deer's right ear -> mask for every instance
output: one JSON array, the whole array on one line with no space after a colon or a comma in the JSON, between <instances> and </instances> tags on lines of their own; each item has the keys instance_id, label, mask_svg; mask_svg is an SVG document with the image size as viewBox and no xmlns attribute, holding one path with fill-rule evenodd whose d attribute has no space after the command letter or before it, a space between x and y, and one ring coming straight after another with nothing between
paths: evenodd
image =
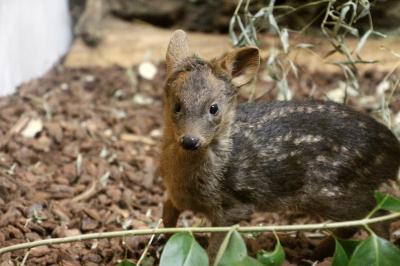
<instances>
[{"instance_id":1,"label":"deer's right ear","mask_svg":"<svg viewBox=\"0 0 400 266\"><path fill-rule=\"evenodd\" d=\"M166 59L167 75L169 75L173 72L177 65L183 61L186 58L190 56L190 52L186 33L182 30L176 30L173 34L169 43L166 55Z\"/></svg>"},{"instance_id":2,"label":"deer's right ear","mask_svg":"<svg viewBox=\"0 0 400 266\"><path fill-rule=\"evenodd\" d=\"M242 47L234 50L228 53L221 59L217 60L217 64L232 77L232 82L235 86L239 88L251 82L256 75L260 64L260 57L258 48L254 47Z\"/></svg>"}]
</instances>

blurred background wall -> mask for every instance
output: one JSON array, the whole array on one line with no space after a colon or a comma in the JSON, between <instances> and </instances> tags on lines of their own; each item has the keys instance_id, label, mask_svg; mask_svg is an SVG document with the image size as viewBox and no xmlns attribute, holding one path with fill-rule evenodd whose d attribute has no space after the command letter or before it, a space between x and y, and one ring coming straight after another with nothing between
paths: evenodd
<instances>
[{"instance_id":1,"label":"blurred background wall","mask_svg":"<svg viewBox=\"0 0 400 266\"><path fill-rule=\"evenodd\" d=\"M67 52L72 40L71 21L68 9L68 0L0 0L0 97L14 92L16 87L23 82L39 76L43 74L47 71Z\"/></svg>"}]
</instances>

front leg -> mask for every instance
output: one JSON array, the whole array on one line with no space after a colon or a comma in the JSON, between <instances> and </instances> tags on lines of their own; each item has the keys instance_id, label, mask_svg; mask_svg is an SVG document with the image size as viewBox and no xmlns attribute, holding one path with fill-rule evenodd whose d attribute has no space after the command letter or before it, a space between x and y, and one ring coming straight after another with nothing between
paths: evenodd
<instances>
[{"instance_id":1,"label":"front leg","mask_svg":"<svg viewBox=\"0 0 400 266\"><path fill-rule=\"evenodd\" d=\"M168 198L164 203L162 216L164 227L176 227L177 221L179 217L180 213L180 211L173 205L172 201Z\"/></svg>"},{"instance_id":2,"label":"front leg","mask_svg":"<svg viewBox=\"0 0 400 266\"><path fill-rule=\"evenodd\" d=\"M207 249L208 254L210 263L210 265L213 265L217 255L220 247L227 233L212 233L210 240L209 245ZM223 225L218 225L221 226Z\"/></svg>"},{"instance_id":3,"label":"front leg","mask_svg":"<svg viewBox=\"0 0 400 266\"><path fill-rule=\"evenodd\" d=\"M231 226L237 224L242 220L244 220L248 218L253 209L244 207L245 206L241 206L233 209L227 209L215 215L211 219L213 227ZM207 250L209 255L210 265L213 265L217 254L224 239L227 233L212 233L208 248Z\"/></svg>"}]
</instances>

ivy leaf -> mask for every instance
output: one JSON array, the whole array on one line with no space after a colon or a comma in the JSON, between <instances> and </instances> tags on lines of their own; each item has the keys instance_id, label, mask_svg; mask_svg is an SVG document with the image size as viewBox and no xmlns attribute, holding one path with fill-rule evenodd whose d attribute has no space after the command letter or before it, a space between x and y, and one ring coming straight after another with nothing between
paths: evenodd
<instances>
[{"instance_id":1,"label":"ivy leaf","mask_svg":"<svg viewBox=\"0 0 400 266\"><path fill-rule=\"evenodd\" d=\"M349 261L348 255L340 243L336 238L335 241L335 252L333 258L332 266L347 266Z\"/></svg>"},{"instance_id":2,"label":"ivy leaf","mask_svg":"<svg viewBox=\"0 0 400 266\"><path fill-rule=\"evenodd\" d=\"M140 265L141 266L153 266L155 263L155 258L150 256L145 256L147 257L144 257Z\"/></svg>"},{"instance_id":3,"label":"ivy leaf","mask_svg":"<svg viewBox=\"0 0 400 266\"><path fill-rule=\"evenodd\" d=\"M354 240L350 239L336 239L340 244L346 253L346 254L349 260L354 252L354 251L361 242L361 241Z\"/></svg>"},{"instance_id":4,"label":"ivy leaf","mask_svg":"<svg viewBox=\"0 0 400 266\"><path fill-rule=\"evenodd\" d=\"M375 191L375 196L377 203L377 204L380 208L381 209L387 210L389 211L400 212L400 199L398 198L393 197L389 195L385 195L382 193L377 191L376 193Z\"/></svg>"},{"instance_id":5,"label":"ivy leaf","mask_svg":"<svg viewBox=\"0 0 400 266\"><path fill-rule=\"evenodd\" d=\"M348 265L351 266L365 265L376 266L389 266L398 265L400 261L400 250L388 241L375 235L371 235L367 240L361 242L359 246L355 250L353 256L352 256Z\"/></svg>"},{"instance_id":6,"label":"ivy leaf","mask_svg":"<svg viewBox=\"0 0 400 266\"><path fill-rule=\"evenodd\" d=\"M160 266L208 266L208 256L206 252L196 241L191 234L183 232L185 233L177 233L172 236L166 244L162 253L160 261Z\"/></svg>"},{"instance_id":7,"label":"ivy leaf","mask_svg":"<svg viewBox=\"0 0 400 266\"><path fill-rule=\"evenodd\" d=\"M231 230L227 235L222 243L215 262L215 265L222 266L229 266L234 265L242 261L247 255L247 251L246 246L240 234L235 230Z\"/></svg>"},{"instance_id":8,"label":"ivy leaf","mask_svg":"<svg viewBox=\"0 0 400 266\"><path fill-rule=\"evenodd\" d=\"M122 260L119 264L118 262L117 266L136 266L136 264L126 259Z\"/></svg>"},{"instance_id":9,"label":"ivy leaf","mask_svg":"<svg viewBox=\"0 0 400 266\"><path fill-rule=\"evenodd\" d=\"M275 235L277 242L273 251L269 252L262 250L257 253L257 260L263 264L263 265L270 266L277 266L282 265L285 259L285 253L276 234Z\"/></svg>"},{"instance_id":10,"label":"ivy leaf","mask_svg":"<svg viewBox=\"0 0 400 266\"><path fill-rule=\"evenodd\" d=\"M240 261L234 264L234 266L265 266L257 260L249 256L247 256L245 257Z\"/></svg>"}]
</instances>

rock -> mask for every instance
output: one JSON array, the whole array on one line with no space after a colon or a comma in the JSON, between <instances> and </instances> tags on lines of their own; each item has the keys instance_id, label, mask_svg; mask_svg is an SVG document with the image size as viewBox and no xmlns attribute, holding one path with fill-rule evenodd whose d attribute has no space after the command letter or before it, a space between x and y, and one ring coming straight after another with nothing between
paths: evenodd
<instances>
[{"instance_id":1,"label":"rock","mask_svg":"<svg viewBox=\"0 0 400 266\"><path fill-rule=\"evenodd\" d=\"M138 93L133 97L133 101L135 104L142 105L149 105L153 103L153 99L149 97L143 95L139 93Z\"/></svg>"},{"instance_id":2,"label":"rock","mask_svg":"<svg viewBox=\"0 0 400 266\"><path fill-rule=\"evenodd\" d=\"M346 93L346 89L347 91L347 97L351 96L354 97L359 95L359 92L355 89L350 86L347 86L343 81L339 81L339 84L337 88L332 90L327 93L327 97L331 100L339 103L343 103Z\"/></svg>"},{"instance_id":3,"label":"rock","mask_svg":"<svg viewBox=\"0 0 400 266\"><path fill-rule=\"evenodd\" d=\"M150 62L144 62L140 64L138 68L139 75L143 78L147 80L152 80L155 76L157 73L157 69L154 64L153 64Z\"/></svg>"},{"instance_id":4,"label":"rock","mask_svg":"<svg viewBox=\"0 0 400 266\"><path fill-rule=\"evenodd\" d=\"M34 118L30 120L21 133L22 136L26 138L33 138L39 133L43 130L43 123L41 119L39 118Z\"/></svg>"}]
</instances>

